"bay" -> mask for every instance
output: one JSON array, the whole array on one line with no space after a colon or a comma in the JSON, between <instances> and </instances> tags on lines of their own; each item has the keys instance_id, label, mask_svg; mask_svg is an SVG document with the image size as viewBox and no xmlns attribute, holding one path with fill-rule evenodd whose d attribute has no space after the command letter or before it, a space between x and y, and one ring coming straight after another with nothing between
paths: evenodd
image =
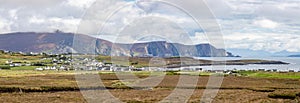
<instances>
[{"instance_id":1,"label":"bay","mask_svg":"<svg viewBox=\"0 0 300 103\"><path fill-rule=\"evenodd\" d=\"M245 60L254 59L265 60L269 60L280 61L289 63L291 64L260 64L242 65L221 65L203 66L194 66L191 68L203 68L203 70L255 70L262 69L269 70L273 70L275 69L279 71L288 71L292 70L296 72L300 71L300 58L298 57L249 57L245 58L243 57L239 58L233 57L194 57L197 59L212 60L219 61L236 60Z\"/></svg>"}]
</instances>

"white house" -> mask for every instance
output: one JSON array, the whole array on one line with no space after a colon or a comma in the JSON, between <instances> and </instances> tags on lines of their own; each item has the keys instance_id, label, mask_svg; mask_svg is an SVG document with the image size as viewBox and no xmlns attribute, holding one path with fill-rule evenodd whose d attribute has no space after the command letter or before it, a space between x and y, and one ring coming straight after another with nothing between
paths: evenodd
<instances>
[{"instance_id":1,"label":"white house","mask_svg":"<svg viewBox=\"0 0 300 103\"><path fill-rule=\"evenodd\" d=\"M67 69L63 66L62 66L58 69L61 70L65 70Z\"/></svg>"},{"instance_id":2,"label":"white house","mask_svg":"<svg viewBox=\"0 0 300 103\"><path fill-rule=\"evenodd\" d=\"M45 67L45 70L50 70L50 67Z\"/></svg>"},{"instance_id":3,"label":"white house","mask_svg":"<svg viewBox=\"0 0 300 103\"><path fill-rule=\"evenodd\" d=\"M15 63L14 66L19 67L23 65L19 63Z\"/></svg>"},{"instance_id":4,"label":"white house","mask_svg":"<svg viewBox=\"0 0 300 103\"><path fill-rule=\"evenodd\" d=\"M10 64L14 63L10 60L6 61L6 64Z\"/></svg>"},{"instance_id":5,"label":"white house","mask_svg":"<svg viewBox=\"0 0 300 103\"><path fill-rule=\"evenodd\" d=\"M49 69L53 70L56 70L56 67L54 66Z\"/></svg>"},{"instance_id":6,"label":"white house","mask_svg":"<svg viewBox=\"0 0 300 103\"><path fill-rule=\"evenodd\" d=\"M39 71L43 71L43 68L37 68L34 70Z\"/></svg>"}]
</instances>

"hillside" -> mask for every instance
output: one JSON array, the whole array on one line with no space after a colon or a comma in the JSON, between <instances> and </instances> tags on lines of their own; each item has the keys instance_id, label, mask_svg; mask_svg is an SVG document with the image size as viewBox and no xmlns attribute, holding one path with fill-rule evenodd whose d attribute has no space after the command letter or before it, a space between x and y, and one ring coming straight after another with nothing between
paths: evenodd
<instances>
[{"instance_id":1,"label":"hillside","mask_svg":"<svg viewBox=\"0 0 300 103\"><path fill-rule=\"evenodd\" d=\"M76 51L80 53L92 53L96 52L97 54L119 56L149 56L168 57L175 56L198 57L211 57L209 56L218 57L233 56L232 53L227 52L223 49L218 49L209 44L187 45L180 44L176 43L168 43L164 41L158 41L143 43L127 44L113 43L109 41L104 40L91 37L86 35L78 34L76 36L72 33L64 33L60 32L52 33L47 33L25 32L14 33L4 34L0 35L0 49L18 52L35 52L58 53L65 53L69 52ZM73 44L74 36L81 39L75 39L78 40L76 46L81 47L80 50L77 48L73 48ZM89 46L91 43L95 43L96 48L95 50ZM88 52L85 50L93 50Z\"/></svg>"}]
</instances>

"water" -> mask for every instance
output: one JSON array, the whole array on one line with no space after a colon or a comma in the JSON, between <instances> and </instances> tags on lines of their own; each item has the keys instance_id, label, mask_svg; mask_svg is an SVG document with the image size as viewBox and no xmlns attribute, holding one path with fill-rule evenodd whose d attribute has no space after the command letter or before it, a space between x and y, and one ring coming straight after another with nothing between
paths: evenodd
<instances>
[{"instance_id":1,"label":"water","mask_svg":"<svg viewBox=\"0 0 300 103\"><path fill-rule=\"evenodd\" d=\"M274 57L250 58L219 58L221 57L214 58L216 57L211 58L203 57L205 58L200 57L202 58L196 58L198 59L215 60L235 60L252 59L269 60L280 61L289 63L291 63L286 65L278 64L266 64L268 65L262 64L264 65L259 64L243 65L223 65L205 66L196 66L196 68L202 68L205 70L235 70L233 69L240 70L256 70L260 69L271 70L276 69L279 71L286 71L293 70L297 72L298 71L300 71L300 58L298 57Z\"/></svg>"}]
</instances>

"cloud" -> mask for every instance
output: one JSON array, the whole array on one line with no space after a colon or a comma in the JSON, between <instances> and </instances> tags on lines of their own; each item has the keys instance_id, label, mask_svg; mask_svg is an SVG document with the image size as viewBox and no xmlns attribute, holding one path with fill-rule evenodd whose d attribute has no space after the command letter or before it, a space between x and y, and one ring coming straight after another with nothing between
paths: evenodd
<instances>
[{"instance_id":1,"label":"cloud","mask_svg":"<svg viewBox=\"0 0 300 103\"><path fill-rule=\"evenodd\" d=\"M272 52L278 52L286 50L286 51L293 52L297 52L300 50L300 46L294 44L300 41L300 35L287 34L271 33L235 33L230 35L225 36L226 43L227 48L239 48L243 49L262 50Z\"/></svg>"},{"instance_id":2,"label":"cloud","mask_svg":"<svg viewBox=\"0 0 300 103\"><path fill-rule=\"evenodd\" d=\"M173 39L170 41L176 41L182 43L187 43L191 44L188 37L193 37L195 34L195 32L203 32L199 26L195 22L192 17L191 17L177 8L169 5L153 3L140 3L134 4L134 2L119 2L108 8L104 8L103 6L95 6L95 8L90 11L87 11L85 17L82 21L80 26L80 30L77 32L83 33L87 33L92 35L95 34L100 35L97 37L107 38L111 38L112 35L124 39L114 40L110 41L124 42L126 43L135 41L139 39L135 36L142 33L145 35L143 36L152 35L158 35L166 37L164 38ZM110 14L114 9L122 7L122 5L128 5L122 8L117 11L113 12L113 15ZM188 38L186 40L180 37L180 35L184 35ZM104 24L104 27L99 31L101 24ZM102 15L94 15L99 13L102 13ZM107 19L106 15L110 15L108 19ZM121 33L125 33L126 30L126 34L119 34ZM148 34L144 33L147 30ZM100 10L106 10L104 11L98 11ZM100 34L97 33L100 32Z\"/></svg>"},{"instance_id":3,"label":"cloud","mask_svg":"<svg viewBox=\"0 0 300 103\"><path fill-rule=\"evenodd\" d=\"M256 20L255 19L254 24L264 28L274 29L278 27L280 25L278 23L271 20L265 19L261 19L263 20Z\"/></svg>"},{"instance_id":4,"label":"cloud","mask_svg":"<svg viewBox=\"0 0 300 103\"><path fill-rule=\"evenodd\" d=\"M5 33L9 33L10 31L10 27L11 23L7 20L4 19L0 17L0 32Z\"/></svg>"},{"instance_id":5,"label":"cloud","mask_svg":"<svg viewBox=\"0 0 300 103\"><path fill-rule=\"evenodd\" d=\"M41 24L46 22L47 21L43 18L40 18L36 16L32 16L29 20L29 23L32 24Z\"/></svg>"},{"instance_id":6,"label":"cloud","mask_svg":"<svg viewBox=\"0 0 300 103\"><path fill-rule=\"evenodd\" d=\"M50 24L53 24L49 27L52 29L60 29L71 32L76 32L77 27L80 21L80 19L72 18L73 17L69 18L59 18L53 17L55 18L50 18L46 21L51 22L53 22Z\"/></svg>"},{"instance_id":7,"label":"cloud","mask_svg":"<svg viewBox=\"0 0 300 103\"><path fill-rule=\"evenodd\" d=\"M0 13L1 11L0 17L1 17L7 21L1 21L3 26L3 24L9 25L0 31L0 33L15 32L29 32L33 31L38 32L51 32L57 29L59 29L66 32L75 32L81 18L81 17L84 13L84 7L88 6L88 4L92 1L90 0L85 0L81 2L78 2L74 0L71 1L76 2L80 4L75 6L71 6L72 2L66 0L46 0L42 1L38 0L4 0L0 1ZM70 5L66 3L70 2ZM83 6L79 6L82 4L84 4Z\"/></svg>"},{"instance_id":8,"label":"cloud","mask_svg":"<svg viewBox=\"0 0 300 103\"><path fill-rule=\"evenodd\" d=\"M85 9L89 7L96 1L98 0L68 0L64 2L66 5L73 6L81 9Z\"/></svg>"},{"instance_id":9,"label":"cloud","mask_svg":"<svg viewBox=\"0 0 300 103\"><path fill-rule=\"evenodd\" d=\"M221 0L214 0L216 1L223 2L223 4L217 4L220 5L225 5L223 6L216 6L211 10L215 13L222 28L227 48L240 48L256 50L263 50L271 52L276 52L285 50L293 52L300 52L300 47L296 45L296 42L300 42L299 35L300 37L300 20L297 18L300 18L300 2L292 0L287 0L283 1L277 0L229 0L225 1ZM224 10L227 14L218 13L217 9L218 10ZM212 2L207 2L211 5L216 5Z\"/></svg>"},{"instance_id":10,"label":"cloud","mask_svg":"<svg viewBox=\"0 0 300 103\"><path fill-rule=\"evenodd\" d=\"M136 41L151 41L156 38L151 38L154 37L155 37L163 39L166 41L179 43L188 44L192 44L192 42L189 36L188 32L187 32L171 20L165 18L153 16L149 16L147 17L135 20L132 24L128 25L117 35L117 39L114 41L121 42L129 43L133 43Z\"/></svg>"},{"instance_id":11,"label":"cloud","mask_svg":"<svg viewBox=\"0 0 300 103\"><path fill-rule=\"evenodd\" d=\"M18 19L18 15L17 17L18 13L17 15L18 9L12 9L8 11L9 17L15 20L16 19Z\"/></svg>"},{"instance_id":12,"label":"cloud","mask_svg":"<svg viewBox=\"0 0 300 103\"><path fill-rule=\"evenodd\" d=\"M219 35L216 36L218 29L218 25L210 25L209 23L215 20L204 18L201 20L207 26L201 29L190 16L181 10L170 5L148 2L150 0L139 0L136 2L133 0L110 0L111 5L104 5L103 0L96 4L92 4L97 0L0 0L0 33L33 31L40 32L51 32L57 29L67 32L77 32L108 39L112 41L118 40L118 42L126 42L144 40L150 40L153 35L160 39L165 38L171 41L188 44L196 44L209 42L209 34L212 43L223 38ZM300 47L294 44L300 43L300 2L293 0L209 0L205 0L207 5L213 13L221 27L227 47L232 48L244 48L256 50L264 50L274 52L284 50L300 52ZM206 7L204 5L193 3L192 4L182 0L180 5L197 5L201 8ZM111 11L124 6L128 5L123 8L115 12L111 15ZM97 25L105 23L103 31ZM189 12L193 12L205 9L196 9ZM111 16L107 20L107 15ZM149 34L145 33L148 29ZM206 15L200 14L196 16ZM90 8L91 5L95 7Z\"/></svg>"},{"instance_id":13,"label":"cloud","mask_svg":"<svg viewBox=\"0 0 300 103\"><path fill-rule=\"evenodd\" d=\"M61 2L61 0L1 0L0 3L0 7L3 8L11 8L20 7L24 6L25 7L27 6L40 8L41 7L47 7L60 4Z\"/></svg>"},{"instance_id":14,"label":"cloud","mask_svg":"<svg viewBox=\"0 0 300 103\"><path fill-rule=\"evenodd\" d=\"M205 43L209 43L209 42L208 38L207 38L205 33L201 32L196 32L194 37L193 35L191 38L191 39L194 43L193 44Z\"/></svg>"}]
</instances>

